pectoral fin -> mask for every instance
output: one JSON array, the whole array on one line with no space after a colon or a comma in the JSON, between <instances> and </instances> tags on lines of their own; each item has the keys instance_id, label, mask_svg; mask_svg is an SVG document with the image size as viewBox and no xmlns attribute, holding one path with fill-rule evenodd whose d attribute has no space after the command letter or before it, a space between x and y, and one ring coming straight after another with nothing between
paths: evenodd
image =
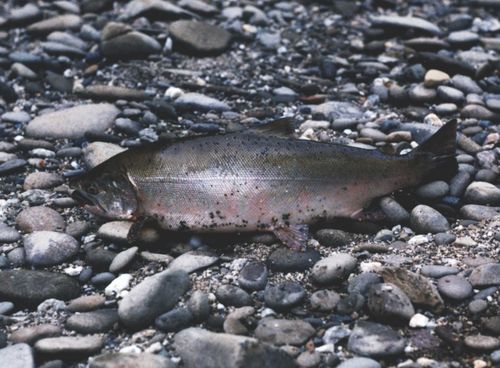
<instances>
[{"instance_id":1,"label":"pectoral fin","mask_svg":"<svg viewBox=\"0 0 500 368\"><path fill-rule=\"evenodd\" d=\"M128 232L127 237L127 241L131 244L137 244L138 241L140 236L140 233L148 219L147 217L143 216L141 216L133 223Z\"/></svg>"},{"instance_id":2,"label":"pectoral fin","mask_svg":"<svg viewBox=\"0 0 500 368\"><path fill-rule=\"evenodd\" d=\"M302 250L306 248L306 244L309 236L309 229L307 225L292 225L288 226L285 226L274 229L273 231L277 238L284 244L290 248L297 251Z\"/></svg>"}]
</instances>

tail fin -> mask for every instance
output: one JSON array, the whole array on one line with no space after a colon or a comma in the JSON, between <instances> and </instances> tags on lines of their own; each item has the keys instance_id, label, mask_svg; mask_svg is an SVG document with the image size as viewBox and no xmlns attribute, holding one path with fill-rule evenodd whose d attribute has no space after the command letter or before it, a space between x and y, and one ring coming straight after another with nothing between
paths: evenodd
<instances>
[{"instance_id":1,"label":"tail fin","mask_svg":"<svg viewBox=\"0 0 500 368\"><path fill-rule=\"evenodd\" d=\"M425 155L430 157L430 161L431 163L426 174L426 179L431 180L448 179L455 175L458 169L458 165L455 157L456 153L457 119L453 119L447 123L434 134L420 145L416 150L415 155Z\"/></svg>"}]
</instances>

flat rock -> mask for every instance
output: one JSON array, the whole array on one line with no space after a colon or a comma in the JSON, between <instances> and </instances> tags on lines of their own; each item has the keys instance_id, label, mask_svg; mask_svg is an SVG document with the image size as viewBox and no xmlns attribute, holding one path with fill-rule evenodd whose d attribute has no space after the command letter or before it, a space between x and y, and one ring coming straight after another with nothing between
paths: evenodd
<instances>
[{"instance_id":1,"label":"flat rock","mask_svg":"<svg viewBox=\"0 0 500 368\"><path fill-rule=\"evenodd\" d=\"M32 306L40 304L44 300L51 298L63 300L70 300L80 295L80 287L77 281L66 275L58 273L42 271L18 270L0 271L0 298L24 305Z\"/></svg>"},{"instance_id":2,"label":"flat rock","mask_svg":"<svg viewBox=\"0 0 500 368\"><path fill-rule=\"evenodd\" d=\"M99 352L104 345L105 341L103 337L96 335L89 335L87 336L66 336L47 338L42 339L36 342L34 347L37 353L55 357L80 356L87 356Z\"/></svg>"},{"instance_id":3,"label":"flat rock","mask_svg":"<svg viewBox=\"0 0 500 368\"><path fill-rule=\"evenodd\" d=\"M104 296L97 294L91 295L85 295L77 298L70 301L67 307L69 311L76 312L88 312L99 308L104 306L106 299Z\"/></svg>"},{"instance_id":4,"label":"flat rock","mask_svg":"<svg viewBox=\"0 0 500 368\"><path fill-rule=\"evenodd\" d=\"M127 295L126 295L119 304L118 312L121 321L128 329L139 329L148 326L155 318L171 309L176 304L178 300L190 287L190 280L186 271L180 270L171 270L167 270L146 278L140 283L133 287Z\"/></svg>"},{"instance_id":5,"label":"flat rock","mask_svg":"<svg viewBox=\"0 0 500 368\"><path fill-rule=\"evenodd\" d=\"M175 368L176 366L174 363L164 356L147 353L131 354L133 353L106 353L101 355L91 358L89 362L89 368Z\"/></svg>"},{"instance_id":6,"label":"flat rock","mask_svg":"<svg viewBox=\"0 0 500 368\"><path fill-rule=\"evenodd\" d=\"M352 352L361 356L376 357L382 357L398 355L403 353L406 343L405 339L400 336L397 332L388 326L376 323L365 321L359 321L356 325L351 334L348 341L347 349Z\"/></svg>"},{"instance_id":7,"label":"flat rock","mask_svg":"<svg viewBox=\"0 0 500 368\"><path fill-rule=\"evenodd\" d=\"M111 59L141 59L146 57L151 54L158 53L161 49L161 45L153 38L143 33L136 31L131 27L122 23L109 22L102 31L100 48L104 56Z\"/></svg>"},{"instance_id":8,"label":"flat rock","mask_svg":"<svg viewBox=\"0 0 500 368\"><path fill-rule=\"evenodd\" d=\"M219 258L214 254L208 252L194 251L190 251L176 258L170 263L169 268L170 271L181 270L190 273L194 272L198 270L203 269L212 265L217 262Z\"/></svg>"},{"instance_id":9,"label":"flat rock","mask_svg":"<svg viewBox=\"0 0 500 368\"><path fill-rule=\"evenodd\" d=\"M438 280L437 287L441 295L450 299L457 300L462 300L467 298L472 295L472 286L466 279L461 276L457 275L449 275L443 277Z\"/></svg>"},{"instance_id":10,"label":"flat rock","mask_svg":"<svg viewBox=\"0 0 500 368\"><path fill-rule=\"evenodd\" d=\"M185 17L192 17L194 14L170 2L161 0L132 0L124 7L123 14L125 18L133 18L143 16L150 18L170 20Z\"/></svg>"},{"instance_id":11,"label":"flat rock","mask_svg":"<svg viewBox=\"0 0 500 368\"><path fill-rule=\"evenodd\" d=\"M31 33L38 34L44 34L49 33L54 31L75 30L79 30L83 23L83 21L81 17L77 15L69 14L60 15L34 23L27 27L27 31Z\"/></svg>"},{"instance_id":12,"label":"flat rock","mask_svg":"<svg viewBox=\"0 0 500 368\"><path fill-rule=\"evenodd\" d=\"M0 367L17 368L35 368L35 363L32 349L29 345L24 343L21 343L8 346L0 350Z\"/></svg>"},{"instance_id":13,"label":"flat rock","mask_svg":"<svg viewBox=\"0 0 500 368\"><path fill-rule=\"evenodd\" d=\"M65 222L61 215L56 211L48 207L41 206L27 208L20 212L16 218L16 225L23 233L31 233L37 231L47 231L56 232L54 231L62 232L65 228Z\"/></svg>"},{"instance_id":14,"label":"flat rock","mask_svg":"<svg viewBox=\"0 0 500 368\"><path fill-rule=\"evenodd\" d=\"M440 37L443 33L439 27L432 23L424 19L415 17L403 16L372 16L371 21L373 25L381 27L390 27L415 29L423 31Z\"/></svg>"},{"instance_id":15,"label":"flat rock","mask_svg":"<svg viewBox=\"0 0 500 368\"><path fill-rule=\"evenodd\" d=\"M10 340L15 343L26 343L31 345L42 338L59 336L62 334L62 330L60 327L50 324L40 324L40 325L24 327L17 330L13 332L10 336Z\"/></svg>"},{"instance_id":16,"label":"flat rock","mask_svg":"<svg viewBox=\"0 0 500 368\"><path fill-rule=\"evenodd\" d=\"M36 267L41 267L57 265L75 256L80 248L78 241L69 235L64 233L49 231L36 231L25 236L23 244L25 249L27 262Z\"/></svg>"},{"instance_id":17,"label":"flat rock","mask_svg":"<svg viewBox=\"0 0 500 368\"><path fill-rule=\"evenodd\" d=\"M290 368L297 367L292 357L283 350L277 348L253 338L227 334L214 333L200 328L188 328L176 334L174 340L174 347L176 351L180 356L186 368L196 368L200 367L209 368L245 368L249 367L272 368ZM209 351L217 351L217 354L205 354Z\"/></svg>"},{"instance_id":18,"label":"flat rock","mask_svg":"<svg viewBox=\"0 0 500 368\"><path fill-rule=\"evenodd\" d=\"M358 119L363 116L363 112L359 106L355 104L349 102L337 101L330 101L317 105L313 105L309 106L312 114L324 119L332 120L343 119Z\"/></svg>"},{"instance_id":19,"label":"flat rock","mask_svg":"<svg viewBox=\"0 0 500 368\"><path fill-rule=\"evenodd\" d=\"M280 272L299 272L304 271L312 267L316 262L320 260L321 256L319 252L313 249L307 247L304 251L298 252L294 251L286 247L280 247L271 253L266 262L271 271Z\"/></svg>"},{"instance_id":20,"label":"flat rock","mask_svg":"<svg viewBox=\"0 0 500 368\"><path fill-rule=\"evenodd\" d=\"M275 345L295 345L299 346L302 345L315 334L315 329L308 323L304 321L298 320L274 319L262 319L259 323L255 331L255 336L260 340Z\"/></svg>"},{"instance_id":21,"label":"flat rock","mask_svg":"<svg viewBox=\"0 0 500 368\"><path fill-rule=\"evenodd\" d=\"M238 279L239 284L246 290L260 290L264 289L267 283L268 273L267 267L263 262L257 261L249 261L245 265L241 270Z\"/></svg>"},{"instance_id":22,"label":"flat rock","mask_svg":"<svg viewBox=\"0 0 500 368\"><path fill-rule=\"evenodd\" d=\"M230 45L232 37L230 33L224 29L207 23L188 20L180 20L170 24L169 29L170 34L173 38L174 42L174 49L198 56L218 55L226 50Z\"/></svg>"},{"instance_id":23,"label":"flat rock","mask_svg":"<svg viewBox=\"0 0 500 368\"><path fill-rule=\"evenodd\" d=\"M470 283L475 287L496 286L500 285L500 263L487 263L489 264L484 264L477 267L473 270L469 277Z\"/></svg>"},{"instance_id":24,"label":"flat rock","mask_svg":"<svg viewBox=\"0 0 500 368\"><path fill-rule=\"evenodd\" d=\"M47 189L55 187L63 183L63 179L60 175L55 173L41 172L35 172L27 175L24 182L23 187L24 190L35 189Z\"/></svg>"},{"instance_id":25,"label":"flat rock","mask_svg":"<svg viewBox=\"0 0 500 368\"><path fill-rule=\"evenodd\" d=\"M134 258L138 251L138 247L135 246L125 250L117 254L117 255L113 260L111 264L110 263L109 271L115 273L120 271L126 267Z\"/></svg>"},{"instance_id":26,"label":"flat rock","mask_svg":"<svg viewBox=\"0 0 500 368\"><path fill-rule=\"evenodd\" d=\"M424 265L421 269L421 271L420 271L422 275L434 278L439 278L444 276L453 275L459 273L460 271L458 268L454 267L447 266L441 265Z\"/></svg>"},{"instance_id":27,"label":"flat rock","mask_svg":"<svg viewBox=\"0 0 500 368\"><path fill-rule=\"evenodd\" d=\"M479 221L489 219L500 215L500 207L493 207L482 205L475 205L472 204L461 207L460 212L461 216L467 219Z\"/></svg>"},{"instance_id":28,"label":"flat rock","mask_svg":"<svg viewBox=\"0 0 500 368\"><path fill-rule=\"evenodd\" d=\"M111 127L119 111L114 105L102 103L104 104L89 104L72 107L41 115L33 119L26 128L27 135L37 138L66 138L75 139L82 138L87 133L102 133L107 129Z\"/></svg>"},{"instance_id":29,"label":"flat rock","mask_svg":"<svg viewBox=\"0 0 500 368\"><path fill-rule=\"evenodd\" d=\"M451 228L446 218L437 211L431 207L424 205L417 205L412 211L410 217L410 222L413 229L419 233L434 233L445 232Z\"/></svg>"},{"instance_id":30,"label":"flat rock","mask_svg":"<svg viewBox=\"0 0 500 368\"><path fill-rule=\"evenodd\" d=\"M332 255L317 262L313 267L311 275L314 281L323 284L329 284L338 282L347 277L354 269L357 263L356 259L350 255L345 253L338 253Z\"/></svg>"},{"instance_id":31,"label":"flat rock","mask_svg":"<svg viewBox=\"0 0 500 368\"><path fill-rule=\"evenodd\" d=\"M186 93L177 98L174 103L175 108L186 111L200 111L205 112L212 111L221 112L230 110L230 106L223 102L211 97L199 93L191 92L190 93Z\"/></svg>"},{"instance_id":32,"label":"flat rock","mask_svg":"<svg viewBox=\"0 0 500 368\"><path fill-rule=\"evenodd\" d=\"M375 360L369 358L361 357L354 357L356 358L352 358L348 359L336 367L338 368L381 368L381 365Z\"/></svg>"},{"instance_id":33,"label":"flat rock","mask_svg":"<svg viewBox=\"0 0 500 368\"><path fill-rule=\"evenodd\" d=\"M388 321L397 320L408 320L415 314L415 310L409 298L400 288L393 284L387 283L379 283L371 286L367 294L366 304L370 315L376 319Z\"/></svg>"},{"instance_id":34,"label":"flat rock","mask_svg":"<svg viewBox=\"0 0 500 368\"><path fill-rule=\"evenodd\" d=\"M75 93L85 98L89 98L95 100L107 100L111 101L122 100L141 101L147 99L148 95L144 91L135 89L117 86L103 85L92 85L87 87L79 89L75 89Z\"/></svg>"},{"instance_id":35,"label":"flat rock","mask_svg":"<svg viewBox=\"0 0 500 368\"><path fill-rule=\"evenodd\" d=\"M470 184L467 188L465 192L465 200L470 203L493 206L500 205L500 189L494 185L490 183L486 182L475 181Z\"/></svg>"},{"instance_id":36,"label":"flat rock","mask_svg":"<svg viewBox=\"0 0 500 368\"><path fill-rule=\"evenodd\" d=\"M305 290L303 286L299 283L290 281L286 281L273 285L268 285L264 292L264 300L266 305L271 308L282 311L283 310L287 310L301 303L305 296Z\"/></svg>"},{"instance_id":37,"label":"flat rock","mask_svg":"<svg viewBox=\"0 0 500 368\"><path fill-rule=\"evenodd\" d=\"M487 351L491 351L500 348L500 339L495 337L483 335L473 335L471 336L466 336L464 340L465 345L471 349Z\"/></svg>"},{"instance_id":38,"label":"flat rock","mask_svg":"<svg viewBox=\"0 0 500 368\"><path fill-rule=\"evenodd\" d=\"M68 318L65 325L66 329L75 331L82 334L90 334L107 332L113 328L114 324L119 321L118 314L116 309L104 309L100 310L74 314Z\"/></svg>"}]
</instances>

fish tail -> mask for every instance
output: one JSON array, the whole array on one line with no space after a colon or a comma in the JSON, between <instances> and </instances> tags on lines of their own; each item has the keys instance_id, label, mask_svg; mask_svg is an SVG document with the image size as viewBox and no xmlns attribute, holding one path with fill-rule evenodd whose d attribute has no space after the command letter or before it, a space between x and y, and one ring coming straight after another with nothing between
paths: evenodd
<instances>
[{"instance_id":1,"label":"fish tail","mask_svg":"<svg viewBox=\"0 0 500 368\"><path fill-rule=\"evenodd\" d=\"M425 176L427 180L446 180L452 177L456 174L458 167L456 156L457 120L453 119L440 128L438 131L425 141L416 149L415 156L425 156L430 160Z\"/></svg>"}]
</instances>

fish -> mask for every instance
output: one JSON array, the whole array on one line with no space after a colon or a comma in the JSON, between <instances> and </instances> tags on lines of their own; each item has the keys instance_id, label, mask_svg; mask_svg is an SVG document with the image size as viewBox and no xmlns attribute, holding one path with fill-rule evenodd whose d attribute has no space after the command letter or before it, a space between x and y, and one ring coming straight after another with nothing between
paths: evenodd
<instances>
[{"instance_id":1,"label":"fish","mask_svg":"<svg viewBox=\"0 0 500 368\"><path fill-rule=\"evenodd\" d=\"M450 178L457 172L456 149L456 119L447 123L428 139L407 154L398 156L385 154L381 151L336 144L290 138L290 120L281 119L262 127L218 135L200 136L131 149L118 154L97 166L71 184L75 189L71 196L91 213L109 219L135 221L128 235L131 242L145 221L153 221L162 229L197 233L218 232L273 232L281 242L293 249L303 249L309 238L309 227L320 221L334 221L339 218L361 218L364 210L373 200L403 188L416 186L427 180Z\"/></svg>"}]
</instances>

